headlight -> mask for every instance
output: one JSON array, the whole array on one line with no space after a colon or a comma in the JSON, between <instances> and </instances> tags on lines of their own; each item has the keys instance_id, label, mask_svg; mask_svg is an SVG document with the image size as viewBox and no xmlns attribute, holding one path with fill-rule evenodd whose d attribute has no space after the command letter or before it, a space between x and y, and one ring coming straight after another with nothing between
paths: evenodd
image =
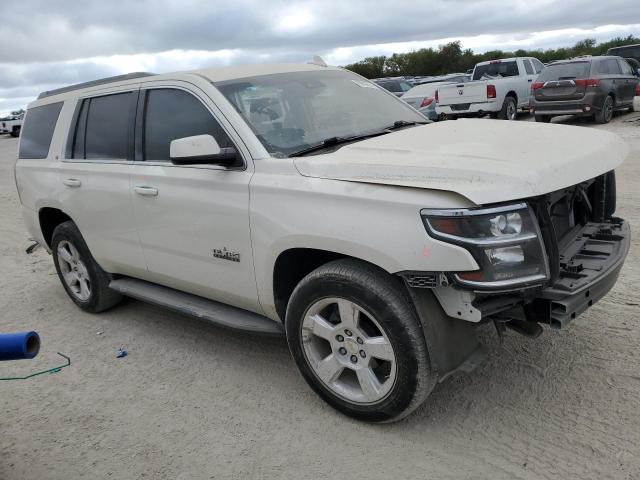
<instances>
[{"instance_id":1,"label":"headlight","mask_svg":"<svg viewBox=\"0 0 640 480\"><path fill-rule=\"evenodd\" d=\"M467 209L445 210L423 210L421 214L429 234L436 239L462 246L472 254L480 267L478 271L454 273L455 280L461 284L480 289L509 288L539 283L549 278L548 263L535 216L526 203L476 210Z\"/></svg>"}]
</instances>

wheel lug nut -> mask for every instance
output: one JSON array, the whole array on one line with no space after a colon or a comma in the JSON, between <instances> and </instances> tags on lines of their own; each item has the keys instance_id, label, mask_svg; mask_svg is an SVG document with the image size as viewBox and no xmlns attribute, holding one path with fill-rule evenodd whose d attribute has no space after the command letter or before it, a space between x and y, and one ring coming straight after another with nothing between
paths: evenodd
<instances>
[{"instance_id":1,"label":"wheel lug nut","mask_svg":"<svg viewBox=\"0 0 640 480\"><path fill-rule=\"evenodd\" d=\"M357 363L358 359L356 355L352 355L351 358L350 358L353 363Z\"/></svg>"},{"instance_id":2,"label":"wheel lug nut","mask_svg":"<svg viewBox=\"0 0 640 480\"><path fill-rule=\"evenodd\" d=\"M360 350L359 353L362 358L365 358L366 356L366 352L364 350Z\"/></svg>"},{"instance_id":3,"label":"wheel lug nut","mask_svg":"<svg viewBox=\"0 0 640 480\"><path fill-rule=\"evenodd\" d=\"M352 336L352 332L351 331L347 329L347 330L344 331L345 335L350 336Z\"/></svg>"},{"instance_id":4,"label":"wheel lug nut","mask_svg":"<svg viewBox=\"0 0 640 480\"><path fill-rule=\"evenodd\" d=\"M345 348L343 347L341 347L339 348L339 352L341 355L345 355L347 352Z\"/></svg>"},{"instance_id":5,"label":"wheel lug nut","mask_svg":"<svg viewBox=\"0 0 640 480\"><path fill-rule=\"evenodd\" d=\"M358 337L357 339L357 343L359 344L363 344L363 342L362 338Z\"/></svg>"},{"instance_id":6,"label":"wheel lug nut","mask_svg":"<svg viewBox=\"0 0 640 480\"><path fill-rule=\"evenodd\" d=\"M342 335L338 335L337 334L336 339L338 342L342 342L344 341L344 337Z\"/></svg>"}]
</instances>

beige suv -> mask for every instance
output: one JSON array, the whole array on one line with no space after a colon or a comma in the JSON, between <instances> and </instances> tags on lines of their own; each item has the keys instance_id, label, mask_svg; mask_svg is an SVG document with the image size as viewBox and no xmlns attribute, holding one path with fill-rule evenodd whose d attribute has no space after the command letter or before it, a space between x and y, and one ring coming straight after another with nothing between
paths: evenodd
<instances>
[{"instance_id":1,"label":"beige suv","mask_svg":"<svg viewBox=\"0 0 640 480\"><path fill-rule=\"evenodd\" d=\"M470 370L484 355L476 334L477 326L490 323L536 337L545 323L559 329L599 299L614 285L630 244L628 224L615 216L615 178L613 172L628 153L622 140L610 133L567 126L475 120L429 124L413 108L367 80L343 69L314 65L262 65L159 75L132 74L46 92L28 106L15 173L26 225L34 239L51 253L62 284L72 301L85 311L99 312L117 305L123 295L147 301L227 327L265 334L286 335L293 356L306 381L325 400L343 413L368 421L391 421L404 417L424 401L436 383L459 369Z\"/></svg>"}]
</instances>

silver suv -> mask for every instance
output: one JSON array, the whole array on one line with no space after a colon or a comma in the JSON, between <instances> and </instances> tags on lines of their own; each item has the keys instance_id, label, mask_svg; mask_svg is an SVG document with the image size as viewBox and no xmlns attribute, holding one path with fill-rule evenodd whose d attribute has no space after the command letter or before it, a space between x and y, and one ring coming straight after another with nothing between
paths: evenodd
<instances>
[{"instance_id":1,"label":"silver suv","mask_svg":"<svg viewBox=\"0 0 640 480\"><path fill-rule=\"evenodd\" d=\"M560 329L607 293L615 283L630 245L629 225L615 215L615 170L627 155L626 145L614 134L565 126L474 120L424 125L424 117L392 94L347 70L313 65L262 65L159 75L132 74L43 93L28 106L15 173L25 222L33 238L51 253L63 288L80 309L96 313L115 306L126 295L230 328L287 337L291 353L307 383L328 403L348 415L367 421L390 421L402 418L422 403L437 383L459 369L469 370L482 359L484 351L476 335L478 326L490 323L536 337L544 324Z\"/></svg>"}]
</instances>

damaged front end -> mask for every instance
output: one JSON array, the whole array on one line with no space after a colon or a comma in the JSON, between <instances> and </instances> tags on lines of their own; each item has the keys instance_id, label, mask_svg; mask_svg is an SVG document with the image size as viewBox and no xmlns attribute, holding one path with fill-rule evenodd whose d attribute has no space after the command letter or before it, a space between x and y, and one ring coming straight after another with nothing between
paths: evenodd
<instances>
[{"instance_id":1,"label":"damaged front end","mask_svg":"<svg viewBox=\"0 0 640 480\"><path fill-rule=\"evenodd\" d=\"M547 324L554 328L562 328L609 292L617 279L630 247L630 229L628 223L613 215L616 205L615 175L613 171L580 184L514 204L472 210L422 211L429 236L465 247L474 257L481 268L472 272L401 272L420 311L420 290L427 288L434 294L451 324L440 335L467 360L445 358L441 361L449 371L472 361L479 346L470 326L493 322L500 332L506 327L536 338L542 331L540 324Z\"/></svg>"}]
</instances>

